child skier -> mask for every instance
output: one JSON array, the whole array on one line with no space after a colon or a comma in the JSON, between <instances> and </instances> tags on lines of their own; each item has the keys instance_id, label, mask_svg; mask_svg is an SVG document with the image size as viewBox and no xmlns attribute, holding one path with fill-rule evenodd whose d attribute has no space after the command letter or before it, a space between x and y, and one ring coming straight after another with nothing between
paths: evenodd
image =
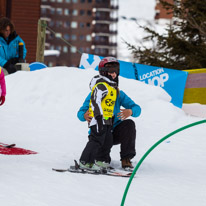
<instances>
[{"instance_id":1,"label":"child skier","mask_svg":"<svg viewBox=\"0 0 206 206\"><path fill-rule=\"evenodd\" d=\"M0 67L0 106L4 104L5 100L6 92L6 86L5 82L3 69Z\"/></svg>"},{"instance_id":2,"label":"child skier","mask_svg":"<svg viewBox=\"0 0 206 206\"><path fill-rule=\"evenodd\" d=\"M119 62L115 58L111 57L107 57L102 59L99 66L99 75L95 76L90 82L91 96L89 107L89 111L91 118L89 125L91 132L89 136L89 140L81 155L79 165L81 169L100 171L103 168L108 168L111 160L110 155L110 151L113 144L112 128L113 120L113 113L118 91Z\"/></svg>"}]
</instances>

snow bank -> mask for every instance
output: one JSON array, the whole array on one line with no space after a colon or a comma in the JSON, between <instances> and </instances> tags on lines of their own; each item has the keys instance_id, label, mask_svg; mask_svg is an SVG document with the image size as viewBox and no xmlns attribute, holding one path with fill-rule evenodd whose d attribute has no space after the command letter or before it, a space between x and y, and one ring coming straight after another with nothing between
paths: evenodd
<instances>
[{"instance_id":1,"label":"snow bank","mask_svg":"<svg viewBox=\"0 0 206 206\"><path fill-rule=\"evenodd\" d=\"M73 163L74 159L78 159L87 141L87 123L80 122L75 115L89 92L89 83L91 79L98 72L91 70L81 70L76 68L62 67L56 67L32 72L19 71L11 75L6 76L7 91L6 102L0 109L0 119L1 143L14 143L18 146L38 152L38 155L18 156L11 156L1 155L0 185L1 189L1 204L8 206L18 205L45 206L67 205L90 206L115 206L120 205L123 193L129 179L104 176L82 175L67 173L55 173L51 168L66 168ZM155 206L166 205L171 206L192 205L206 206L205 189L206 182L205 178L206 168L203 163L206 157L205 147L206 143L205 137L206 133L205 125L200 125L178 134L163 143L144 161L132 183L125 205L150 205ZM182 110L173 106L170 102L170 96L161 88L145 84L134 80L130 80L120 77L120 89L124 90L134 101L142 107L142 115L138 118L133 118L136 124L137 135L136 146L137 154L133 160L134 166L146 151L158 140L170 132L180 127L202 119L186 115ZM112 166L120 167L119 146L114 146L111 153L112 161Z\"/></svg>"}]
</instances>

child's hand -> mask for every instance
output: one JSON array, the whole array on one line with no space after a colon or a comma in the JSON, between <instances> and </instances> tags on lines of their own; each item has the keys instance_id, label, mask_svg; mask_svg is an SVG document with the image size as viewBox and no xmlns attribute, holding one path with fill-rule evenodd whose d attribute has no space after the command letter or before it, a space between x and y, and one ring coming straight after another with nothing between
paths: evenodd
<instances>
[{"instance_id":1,"label":"child's hand","mask_svg":"<svg viewBox=\"0 0 206 206\"><path fill-rule=\"evenodd\" d=\"M92 117L89 115L91 114L88 109L87 111L84 115L85 120L89 123L91 122Z\"/></svg>"},{"instance_id":2,"label":"child's hand","mask_svg":"<svg viewBox=\"0 0 206 206\"><path fill-rule=\"evenodd\" d=\"M4 104L5 100L5 96L1 96L0 99L0 106Z\"/></svg>"},{"instance_id":3,"label":"child's hand","mask_svg":"<svg viewBox=\"0 0 206 206\"><path fill-rule=\"evenodd\" d=\"M132 115L132 110L130 109L120 109L120 111L117 115L117 116L120 120L124 120L130 116Z\"/></svg>"}]
</instances>

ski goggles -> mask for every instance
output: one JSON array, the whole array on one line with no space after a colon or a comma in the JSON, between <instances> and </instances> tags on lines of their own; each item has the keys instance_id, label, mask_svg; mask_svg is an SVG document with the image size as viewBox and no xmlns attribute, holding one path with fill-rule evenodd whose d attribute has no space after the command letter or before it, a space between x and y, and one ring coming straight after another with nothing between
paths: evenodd
<instances>
[{"instance_id":1,"label":"ski goggles","mask_svg":"<svg viewBox=\"0 0 206 206\"><path fill-rule=\"evenodd\" d=\"M115 72L118 76L119 73L119 69L120 71L119 66L119 64L117 63L113 63L109 64L109 63L105 65L105 70L110 73L114 73Z\"/></svg>"}]
</instances>

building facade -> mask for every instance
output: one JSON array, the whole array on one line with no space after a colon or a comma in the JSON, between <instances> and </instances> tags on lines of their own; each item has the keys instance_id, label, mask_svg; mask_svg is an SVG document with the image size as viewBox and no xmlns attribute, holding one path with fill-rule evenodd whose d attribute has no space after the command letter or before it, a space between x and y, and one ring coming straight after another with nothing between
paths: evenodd
<instances>
[{"instance_id":1,"label":"building facade","mask_svg":"<svg viewBox=\"0 0 206 206\"><path fill-rule=\"evenodd\" d=\"M165 9L164 9L159 0L156 0L155 11L155 18L156 20L163 19L173 19L174 17L174 13L173 15L172 10L168 10L168 11ZM164 0L167 2L171 4L174 4L178 6L180 5L181 0Z\"/></svg>"},{"instance_id":2,"label":"building facade","mask_svg":"<svg viewBox=\"0 0 206 206\"><path fill-rule=\"evenodd\" d=\"M117 13L118 9L118 0L41 0L41 18L47 21L47 31L45 49L50 50L57 50L61 53L53 62L51 57L45 57L45 63L50 66L60 65L71 66L78 66L80 61L81 53L88 53L103 56L117 56L117 27L118 17Z\"/></svg>"},{"instance_id":3,"label":"building facade","mask_svg":"<svg viewBox=\"0 0 206 206\"><path fill-rule=\"evenodd\" d=\"M29 63L37 61L36 60L36 53L37 35L37 31L38 21L40 17L40 0L34 0L30 1L26 0L0 0L0 17L6 17L10 19L14 23L16 32L24 41L26 45L27 51L26 61Z\"/></svg>"}]
</instances>

